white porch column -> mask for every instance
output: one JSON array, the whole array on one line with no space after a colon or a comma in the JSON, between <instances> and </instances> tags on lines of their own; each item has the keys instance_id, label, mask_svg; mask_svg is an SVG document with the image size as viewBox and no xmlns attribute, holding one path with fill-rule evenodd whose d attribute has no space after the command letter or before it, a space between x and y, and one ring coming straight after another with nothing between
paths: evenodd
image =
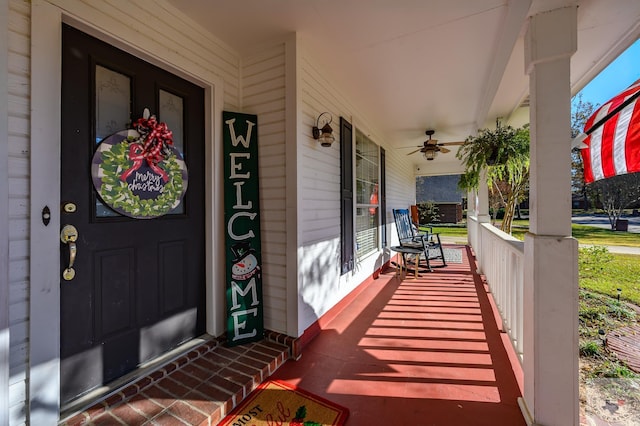
<instances>
[{"instance_id":1,"label":"white porch column","mask_svg":"<svg viewBox=\"0 0 640 426\"><path fill-rule=\"evenodd\" d=\"M479 182L479 188L476 190L475 211L478 223L477 222L476 237L476 242L477 247L474 247L475 254L477 259L477 273L483 274L483 269L482 267L485 254L482 249L482 240L483 232L482 223L486 223L490 222L491 218L489 214L489 193L486 174L486 169L485 169L480 173Z\"/></svg>"},{"instance_id":2,"label":"white porch column","mask_svg":"<svg viewBox=\"0 0 640 426\"><path fill-rule=\"evenodd\" d=\"M480 175L479 186L477 193L477 203L476 207L478 220L481 224L482 223L490 222L489 207L489 193L486 172L484 168Z\"/></svg>"},{"instance_id":3,"label":"white porch column","mask_svg":"<svg viewBox=\"0 0 640 426\"><path fill-rule=\"evenodd\" d=\"M530 18L525 44L525 66L530 77L531 125L530 208L530 231L525 238L524 297L526 301L524 312L524 397L529 413L536 424L547 426L561 426L578 425L578 344L577 321L578 298L577 243L571 236L570 140L570 57L576 51L577 28L577 7L572 6L538 14Z\"/></svg>"}]
</instances>

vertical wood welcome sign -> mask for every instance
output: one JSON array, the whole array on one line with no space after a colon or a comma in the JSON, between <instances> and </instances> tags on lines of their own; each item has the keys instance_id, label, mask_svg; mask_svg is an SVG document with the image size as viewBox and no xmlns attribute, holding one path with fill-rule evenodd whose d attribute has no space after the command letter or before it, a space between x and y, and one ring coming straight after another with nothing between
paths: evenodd
<instances>
[{"instance_id":1,"label":"vertical wood welcome sign","mask_svg":"<svg viewBox=\"0 0 640 426\"><path fill-rule=\"evenodd\" d=\"M264 334L261 270L261 258L257 135L257 116L223 111L224 175L225 225L226 235L225 239L226 271L227 336L228 344L233 346L262 339Z\"/></svg>"}]
</instances>

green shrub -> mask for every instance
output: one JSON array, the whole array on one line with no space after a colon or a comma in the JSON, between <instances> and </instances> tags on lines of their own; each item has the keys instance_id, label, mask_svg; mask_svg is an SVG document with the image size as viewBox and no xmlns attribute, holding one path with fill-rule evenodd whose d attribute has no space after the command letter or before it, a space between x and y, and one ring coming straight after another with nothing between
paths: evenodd
<instances>
[{"instance_id":1,"label":"green shrub","mask_svg":"<svg viewBox=\"0 0 640 426\"><path fill-rule=\"evenodd\" d=\"M635 378L640 377L627 367L617 361L607 361L602 364L597 368L593 372L594 376L600 377L611 378Z\"/></svg>"},{"instance_id":2,"label":"green shrub","mask_svg":"<svg viewBox=\"0 0 640 426\"><path fill-rule=\"evenodd\" d=\"M616 317L621 320L631 320L635 319L636 315L635 311L632 310L616 300L612 300L612 302L608 304L607 308L607 312L611 315Z\"/></svg>"},{"instance_id":3,"label":"green shrub","mask_svg":"<svg viewBox=\"0 0 640 426\"><path fill-rule=\"evenodd\" d=\"M579 310L579 317L587 321L593 321L602 320L606 316L607 310L607 306L586 306L581 303Z\"/></svg>"},{"instance_id":4,"label":"green shrub","mask_svg":"<svg viewBox=\"0 0 640 426\"><path fill-rule=\"evenodd\" d=\"M584 342L580 344L579 350L580 356L591 357L599 355L601 350L601 346L598 342L592 341L587 341L589 342Z\"/></svg>"},{"instance_id":5,"label":"green shrub","mask_svg":"<svg viewBox=\"0 0 640 426\"><path fill-rule=\"evenodd\" d=\"M607 248L602 246L593 246L589 247L579 248L579 252L578 261L580 278L595 277L600 276L607 265L610 262L614 259L613 255L609 252Z\"/></svg>"},{"instance_id":6,"label":"green shrub","mask_svg":"<svg viewBox=\"0 0 640 426\"><path fill-rule=\"evenodd\" d=\"M606 247L602 246L591 246L579 248L579 264L582 266L590 265L595 267L597 266L601 266L613 260L613 256Z\"/></svg>"}]
</instances>

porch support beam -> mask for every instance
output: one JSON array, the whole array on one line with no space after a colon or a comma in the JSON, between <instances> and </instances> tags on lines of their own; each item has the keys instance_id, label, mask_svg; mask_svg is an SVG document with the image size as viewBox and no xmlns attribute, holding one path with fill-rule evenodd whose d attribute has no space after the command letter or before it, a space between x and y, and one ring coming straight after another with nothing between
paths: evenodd
<instances>
[{"instance_id":1,"label":"porch support beam","mask_svg":"<svg viewBox=\"0 0 640 426\"><path fill-rule=\"evenodd\" d=\"M476 209L478 221L481 223L485 223L490 222L489 207L489 192L487 180L487 172L485 168L480 174L479 185L477 192L477 202Z\"/></svg>"},{"instance_id":2,"label":"porch support beam","mask_svg":"<svg viewBox=\"0 0 640 426\"><path fill-rule=\"evenodd\" d=\"M477 247L474 247L477 260L477 273L482 274L484 273L482 266L485 264L484 259L488 254L483 253L482 248L483 247L482 240L483 233L482 231L482 223L488 223L491 221L491 217L489 213L489 190L487 180L487 170L483 169L480 174L479 179L479 185L475 193L475 211L477 219L477 225L478 227L476 231L477 239L476 243Z\"/></svg>"},{"instance_id":3,"label":"porch support beam","mask_svg":"<svg viewBox=\"0 0 640 426\"><path fill-rule=\"evenodd\" d=\"M530 231L525 237L524 299L528 301L524 308L524 400L532 421L539 425L552 426L578 425L578 345L577 316L578 296L577 241L571 237L570 160L570 59L577 47L577 7L573 6L541 13L531 17L525 39L525 66L530 78L531 114L530 118L531 150L530 181Z\"/></svg>"}]
</instances>

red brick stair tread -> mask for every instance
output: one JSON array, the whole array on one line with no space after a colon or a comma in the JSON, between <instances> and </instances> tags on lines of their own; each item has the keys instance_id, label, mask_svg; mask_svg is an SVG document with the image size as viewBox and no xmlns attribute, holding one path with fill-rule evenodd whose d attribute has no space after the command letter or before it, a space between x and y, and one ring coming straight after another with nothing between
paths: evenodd
<instances>
[{"instance_id":1,"label":"red brick stair tread","mask_svg":"<svg viewBox=\"0 0 640 426\"><path fill-rule=\"evenodd\" d=\"M216 341L209 341L197 347L173 362L125 387L91 407L64 420L60 424L69 426L109 424L145 425L166 424L187 424L207 426L215 425L259 384L272 374L287 360L289 348L281 344L264 340L231 348L220 347Z\"/></svg>"},{"instance_id":2,"label":"red brick stair tread","mask_svg":"<svg viewBox=\"0 0 640 426\"><path fill-rule=\"evenodd\" d=\"M610 332L607 338L607 346L616 353L619 358L627 364L629 368L636 372L640 372L640 324L636 324L634 325L620 328Z\"/></svg>"}]
</instances>

